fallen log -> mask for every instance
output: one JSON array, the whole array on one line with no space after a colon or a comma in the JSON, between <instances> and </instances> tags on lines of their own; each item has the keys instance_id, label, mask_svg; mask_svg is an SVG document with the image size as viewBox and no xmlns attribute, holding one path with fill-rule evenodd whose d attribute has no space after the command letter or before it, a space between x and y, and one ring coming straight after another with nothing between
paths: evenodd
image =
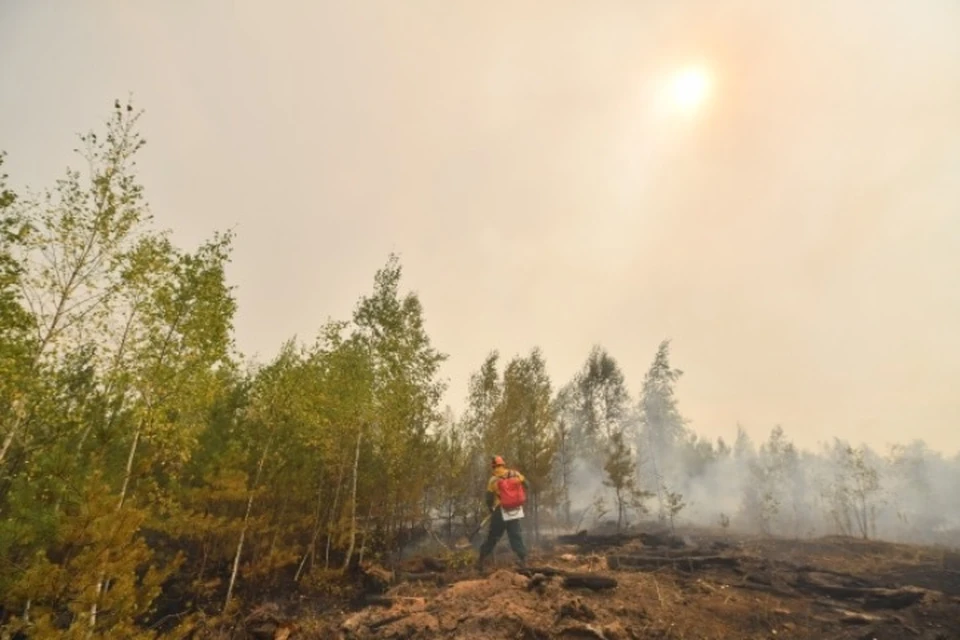
<instances>
[{"instance_id":1,"label":"fallen log","mask_svg":"<svg viewBox=\"0 0 960 640\"><path fill-rule=\"evenodd\" d=\"M644 532L634 533L590 534L583 531L576 534L557 536L556 541L560 544L565 544L583 547L608 547L621 546L632 541L638 540L646 546L674 548L682 548L687 546L683 539L671 533L650 533Z\"/></svg>"},{"instance_id":2,"label":"fallen log","mask_svg":"<svg viewBox=\"0 0 960 640\"><path fill-rule=\"evenodd\" d=\"M566 588L586 588L595 591L616 588L618 585L618 581L612 577L589 574L571 574L564 577L563 586Z\"/></svg>"},{"instance_id":3,"label":"fallen log","mask_svg":"<svg viewBox=\"0 0 960 640\"><path fill-rule=\"evenodd\" d=\"M574 545L582 547L586 546L593 547L619 546L630 541L641 539L641 534L627 534L623 533L613 534L596 534L590 535L585 532L581 532L577 534L567 535L561 535L557 537L556 541L560 544Z\"/></svg>"},{"instance_id":4,"label":"fallen log","mask_svg":"<svg viewBox=\"0 0 960 640\"><path fill-rule=\"evenodd\" d=\"M423 558L422 561L423 566L426 570L434 572L442 572L446 571L448 567L446 561L428 556Z\"/></svg>"},{"instance_id":5,"label":"fallen log","mask_svg":"<svg viewBox=\"0 0 960 640\"><path fill-rule=\"evenodd\" d=\"M541 567L529 567L517 570L517 572L522 575L529 577L539 574L549 577L569 575L569 572L561 569L547 566Z\"/></svg>"},{"instance_id":6,"label":"fallen log","mask_svg":"<svg viewBox=\"0 0 960 640\"><path fill-rule=\"evenodd\" d=\"M710 567L737 567L740 561L738 557L726 556L701 556L677 557L623 555L611 555L606 558L610 569L619 570L626 568L641 569L654 569L666 567L671 567L681 570L695 570Z\"/></svg>"},{"instance_id":7,"label":"fallen log","mask_svg":"<svg viewBox=\"0 0 960 640\"><path fill-rule=\"evenodd\" d=\"M584 638L598 640L606 640L606 636L601 629L594 625L574 623L565 627L558 632L558 637L569 638Z\"/></svg>"},{"instance_id":8,"label":"fallen log","mask_svg":"<svg viewBox=\"0 0 960 640\"><path fill-rule=\"evenodd\" d=\"M840 617L840 622L844 624L858 625L862 625L878 623L884 621L884 619L878 616L857 612L845 610L838 610Z\"/></svg>"},{"instance_id":9,"label":"fallen log","mask_svg":"<svg viewBox=\"0 0 960 640\"><path fill-rule=\"evenodd\" d=\"M392 607L399 604L419 606L425 604L426 600L420 597L387 596L379 595L368 595L363 600L364 604L368 606L373 606Z\"/></svg>"},{"instance_id":10,"label":"fallen log","mask_svg":"<svg viewBox=\"0 0 960 640\"><path fill-rule=\"evenodd\" d=\"M782 570L790 570L799 574L819 574L831 576L841 579L847 583L859 586L869 586L862 576L858 576L847 572L843 572L809 564L795 564L788 562L777 562L776 565Z\"/></svg>"},{"instance_id":11,"label":"fallen log","mask_svg":"<svg viewBox=\"0 0 960 640\"><path fill-rule=\"evenodd\" d=\"M412 614L408 611L386 616L371 622L367 625L370 630L375 630L393 623L408 617Z\"/></svg>"},{"instance_id":12,"label":"fallen log","mask_svg":"<svg viewBox=\"0 0 960 640\"><path fill-rule=\"evenodd\" d=\"M923 600L929 591L915 587L904 587L896 589L878 589L867 594L864 599L863 608L867 610L877 610L881 609L896 610L906 608Z\"/></svg>"},{"instance_id":13,"label":"fallen log","mask_svg":"<svg viewBox=\"0 0 960 640\"><path fill-rule=\"evenodd\" d=\"M365 593L373 595L385 593L389 588L395 579L395 573L375 565L369 565L360 568L362 586Z\"/></svg>"},{"instance_id":14,"label":"fallen log","mask_svg":"<svg viewBox=\"0 0 960 640\"><path fill-rule=\"evenodd\" d=\"M446 581L444 576L442 574L435 572L398 572L396 576L396 582L431 582L437 584L442 584Z\"/></svg>"},{"instance_id":15,"label":"fallen log","mask_svg":"<svg viewBox=\"0 0 960 640\"><path fill-rule=\"evenodd\" d=\"M551 567L533 567L519 570L518 573L533 578L538 575L546 577L560 577L564 579L562 584L565 589L584 588L594 590L602 590L618 587L618 582L615 578L591 573L574 573Z\"/></svg>"},{"instance_id":16,"label":"fallen log","mask_svg":"<svg viewBox=\"0 0 960 640\"><path fill-rule=\"evenodd\" d=\"M791 598L796 597L796 593L792 591L773 585L768 585L760 583L753 583L748 580L743 582L733 583L729 585L735 588L769 594L782 598Z\"/></svg>"},{"instance_id":17,"label":"fallen log","mask_svg":"<svg viewBox=\"0 0 960 640\"><path fill-rule=\"evenodd\" d=\"M846 600L861 600L863 608L869 610L885 609L896 610L905 608L919 602L929 593L926 589L910 586L892 589L888 588L832 585L801 575L797 579L796 587L822 594L835 599Z\"/></svg>"},{"instance_id":18,"label":"fallen log","mask_svg":"<svg viewBox=\"0 0 960 640\"><path fill-rule=\"evenodd\" d=\"M681 548L688 546L686 542L681 538L671 533L640 533L640 539L646 546L658 547Z\"/></svg>"}]
</instances>

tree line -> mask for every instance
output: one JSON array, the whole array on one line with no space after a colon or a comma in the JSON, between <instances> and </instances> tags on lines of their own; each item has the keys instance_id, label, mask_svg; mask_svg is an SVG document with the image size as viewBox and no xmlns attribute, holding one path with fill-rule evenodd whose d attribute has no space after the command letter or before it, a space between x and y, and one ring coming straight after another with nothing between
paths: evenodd
<instances>
[{"instance_id":1,"label":"tree line","mask_svg":"<svg viewBox=\"0 0 960 640\"><path fill-rule=\"evenodd\" d=\"M670 341L660 343L634 400L617 360L597 345L573 380L555 387L540 349L505 360L493 350L471 376L461 416L441 405L446 388L439 371L447 356L431 344L418 295L403 289L401 261L394 255L374 275L371 289L359 298L350 319L327 321L308 344L290 340L269 363L245 362L232 340L237 301L227 279L233 235L220 232L191 251L179 247L154 223L135 165L145 143L137 127L143 112L117 101L103 129L80 136L80 165L41 193L14 192L0 175L0 559L0 622L6 632L28 631L30 637L151 637L175 627L182 630L234 613L253 592L328 588L365 558L388 562L426 542L445 548L484 519L482 496L492 454L502 455L530 479L528 530L534 540L552 531L606 526L624 528L646 517L672 527L677 520L783 535L906 535L958 527L949 485L960 479L960 464L932 453L921 443L895 449L886 458L838 440L818 453L799 451L778 428L757 448L742 429L733 445L699 438L680 413L675 390L683 372L670 365Z\"/></svg>"}]
</instances>

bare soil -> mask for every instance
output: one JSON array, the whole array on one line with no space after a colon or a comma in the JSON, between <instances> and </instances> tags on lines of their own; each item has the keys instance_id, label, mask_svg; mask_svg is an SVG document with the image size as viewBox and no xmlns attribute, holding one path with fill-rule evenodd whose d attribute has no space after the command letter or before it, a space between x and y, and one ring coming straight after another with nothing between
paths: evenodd
<instances>
[{"instance_id":1,"label":"bare soil","mask_svg":"<svg viewBox=\"0 0 960 640\"><path fill-rule=\"evenodd\" d=\"M527 570L517 568L508 549L499 551L496 562L481 574L471 567L458 567L434 558L417 558L392 571L370 566L363 569L362 594L351 606L327 611L322 615L269 621L249 619L247 638L335 638L353 640L416 638L503 639L591 638L601 640L656 639L751 639L960 640L960 574L957 555L943 550L837 537L801 541L735 537L704 531L685 531L680 535L640 533L562 536L531 557Z\"/></svg>"}]
</instances>

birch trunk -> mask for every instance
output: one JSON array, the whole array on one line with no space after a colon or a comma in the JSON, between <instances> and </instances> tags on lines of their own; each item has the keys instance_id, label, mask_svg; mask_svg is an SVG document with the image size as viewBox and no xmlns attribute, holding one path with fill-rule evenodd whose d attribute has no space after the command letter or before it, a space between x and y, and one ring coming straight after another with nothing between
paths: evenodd
<instances>
[{"instance_id":1,"label":"birch trunk","mask_svg":"<svg viewBox=\"0 0 960 640\"><path fill-rule=\"evenodd\" d=\"M311 571L316 557L316 543L322 528L322 515L321 510L323 491L323 479L317 491L317 502L315 512L315 517L314 526L310 542L299 565L296 573L294 577L294 582L298 582L305 565L308 558L311 560Z\"/></svg>"},{"instance_id":2,"label":"birch trunk","mask_svg":"<svg viewBox=\"0 0 960 640\"><path fill-rule=\"evenodd\" d=\"M358 561L362 563L366 548L368 534L373 511L373 500L371 502L366 520L364 524L363 531L361 535L361 543L358 557Z\"/></svg>"},{"instance_id":3,"label":"birch trunk","mask_svg":"<svg viewBox=\"0 0 960 640\"><path fill-rule=\"evenodd\" d=\"M360 450L362 438L362 427L358 432L353 472L352 489L352 508L350 538L349 546L344 558L343 571L347 570L355 547L357 523L356 519L357 507L357 493L358 473Z\"/></svg>"},{"instance_id":4,"label":"birch trunk","mask_svg":"<svg viewBox=\"0 0 960 640\"><path fill-rule=\"evenodd\" d=\"M270 446L272 442L268 442L264 449L258 464L253 484L250 490L239 541L237 547L232 567L228 588L223 607L223 612L227 611L235 585L239 564L246 535L255 494Z\"/></svg>"},{"instance_id":5,"label":"birch trunk","mask_svg":"<svg viewBox=\"0 0 960 640\"><path fill-rule=\"evenodd\" d=\"M325 569L329 569L330 563L330 556L332 537L333 520L337 515L339 504L340 494L343 482L344 466L342 460L339 469L337 488L335 497L328 524L328 532L325 553Z\"/></svg>"},{"instance_id":6,"label":"birch trunk","mask_svg":"<svg viewBox=\"0 0 960 640\"><path fill-rule=\"evenodd\" d=\"M136 430L131 445L126 464L124 478L115 512L119 513L123 508L128 491L133 469L134 462L143 427L143 423L141 420ZM96 597L91 609L89 617L89 626L88 637L92 636L96 625L98 613L98 605L104 589L106 580L105 573L101 573L100 577L97 584Z\"/></svg>"}]
</instances>

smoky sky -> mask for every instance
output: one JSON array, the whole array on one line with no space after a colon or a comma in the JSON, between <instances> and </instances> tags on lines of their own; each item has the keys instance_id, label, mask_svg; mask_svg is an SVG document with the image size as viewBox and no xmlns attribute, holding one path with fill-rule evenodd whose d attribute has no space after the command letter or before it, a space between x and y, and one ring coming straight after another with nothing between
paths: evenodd
<instances>
[{"instance_id":1,"label":"smoky sky","mask_svg":"<svg viewBox=\"0 0 960 640\"><path fill-rule=\"evenodd\" d=\"M0 6L0 142L14 186L49 186L72 160L75 134L103 123L115 98L129 96L145 111L141 174L156 221L189 247L222 228L238 234L230 278L238 290L237 344L244 353L267 359L292 335L309 342L326 319L346 317L392 250L401 256L405 283L420 295L434 344L447 354L448 403L462 408L467 377L493 348L508 358L541 346L556 386L568 381L597 342L619 360L635 395L660 339L671 338L673 364L685 371L677 390L682 411L702 435L731 437L738 421L758 439L778 423L803 447L836 436L877 446L920 438L952 455L960 446L960 56L960 5L951 0L814 2L340 2L53 3L6 0ZM710 98L691 118L657 108L670 75L694 63L710 70Z\"/></svg>"}]
</instances>

